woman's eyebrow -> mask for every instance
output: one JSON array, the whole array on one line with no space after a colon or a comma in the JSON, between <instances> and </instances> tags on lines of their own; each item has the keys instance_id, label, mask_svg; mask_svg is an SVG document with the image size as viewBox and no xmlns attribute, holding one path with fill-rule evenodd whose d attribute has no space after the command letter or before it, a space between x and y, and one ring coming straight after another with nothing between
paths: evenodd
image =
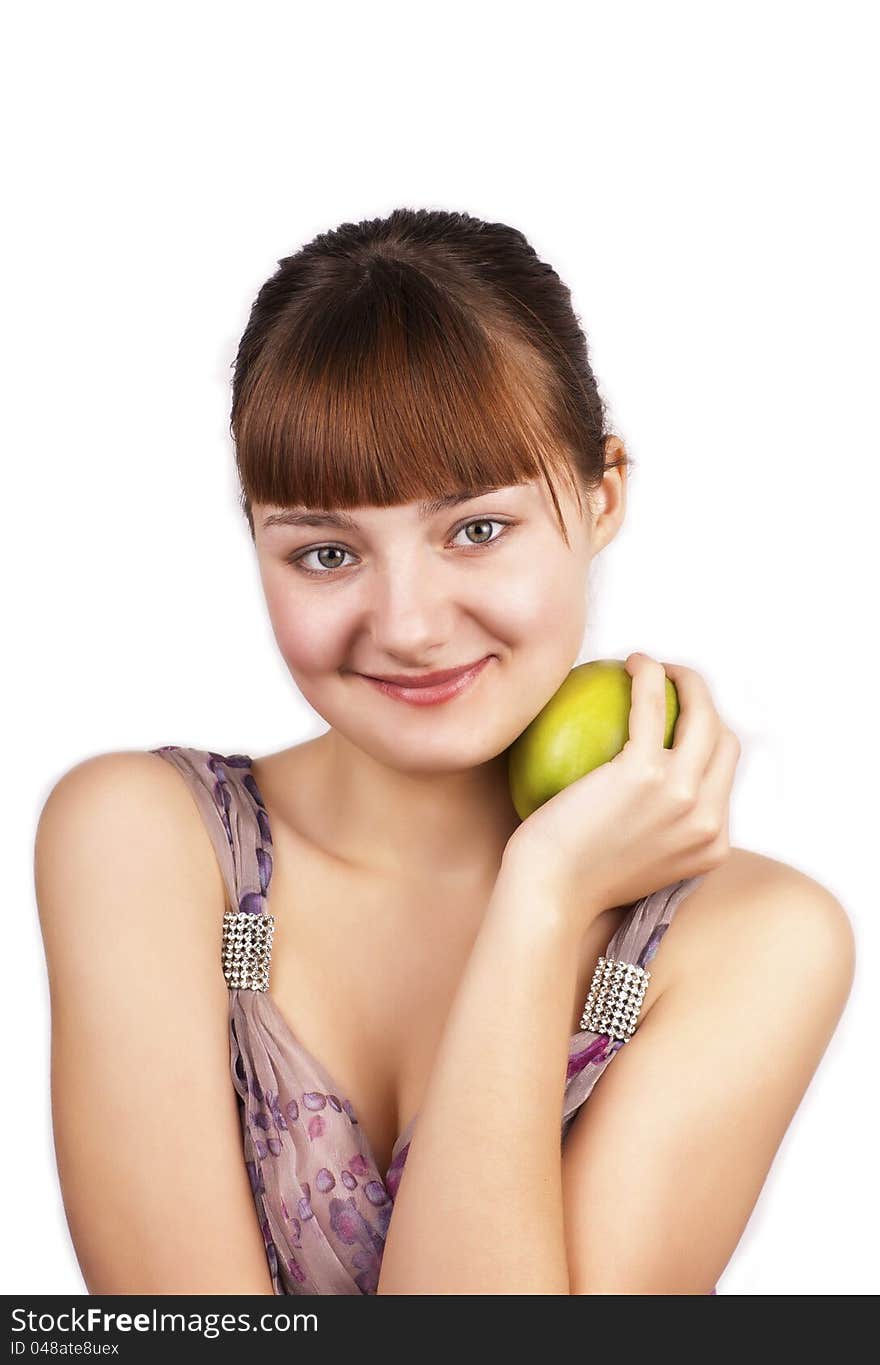
<instances>
[{"instance_id":1,"label":"woman's eyebrow","mask_svg":"<svg viewBox=\"0 0 880 1365\"><path fill-rule=\"evenodd\" d=\"M306 512L283 511L267 515L262 524L264 529L275 526L330 526L356 531L360 529L355 519L343 512ZM448 495L421 503L419 514L420 519L425 520L441 511L489 493L500 491L500 486Z\"/></svg>"}]
</instances>

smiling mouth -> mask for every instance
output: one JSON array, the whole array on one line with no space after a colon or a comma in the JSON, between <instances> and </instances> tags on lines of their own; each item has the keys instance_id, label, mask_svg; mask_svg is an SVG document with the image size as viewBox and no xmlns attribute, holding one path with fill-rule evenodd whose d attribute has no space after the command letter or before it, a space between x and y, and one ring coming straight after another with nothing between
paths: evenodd
<instances>
[{"instance_id":1,"label":"smiling mouth","mask_svg":"<svg viewBox=\"0 0 880 1365\"><path fill-rule=\"evenodd\" d=\"M411 705L424 706L432 705L450 700L467 690L480 676L488 664L495 656L489 655L469 666L454 673L444 681L429 685L421 682L404 685L370 675L362 674L357 675L388 696Z\"/></svg>"},{"instance_id":2,"label":"smiling mouth","mask_svg":"<svg viewBox=\"0 0 880 1365\"><path fill-rule=\"evenodd\" d=\"M475 668L489 656L484 657L456 668L427 673L408 675L374 675L360 674L374 681L388 683L405 688L428 687L438 686L459 677Z\"/></svg>"}]
</instances>

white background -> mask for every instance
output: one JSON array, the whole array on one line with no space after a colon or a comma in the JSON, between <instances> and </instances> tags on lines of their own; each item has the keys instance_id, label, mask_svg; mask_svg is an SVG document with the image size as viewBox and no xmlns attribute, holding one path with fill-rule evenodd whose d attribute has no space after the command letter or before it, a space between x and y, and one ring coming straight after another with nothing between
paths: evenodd
<instances>
[{"instance_id":1,"label":"white background","mask_svg":"<svg viewBox=\"0 0 880 1365\"><path fill-rule=\"evenodd\" d=\"M594 567L593 613L583 657L623 657L634 648L699 669L744 746L733 799L731 842L792 864L830 888L850 913L858 941L857 977L846 1013L785 1138L719 1294L877 1292L878 1136L876 1113L878 538L876 57L868 3L652 4L236 5L29 4L8 19L2 79L6 203L3 273L5 680L5 1121L2 1126L3 1291L84 1293L57 1186L49 1104L49 1000L32 880L33 835L41 805L61 773L93 753L174 743L259 756L325 729L292 685L269 630L247 526L239 511L228 427L231 365L255 292L277 263L322 230L404 206L462 210L519 227L570 286L614 426L636 459L625 527Z\"/></svg>"}]
</instances>

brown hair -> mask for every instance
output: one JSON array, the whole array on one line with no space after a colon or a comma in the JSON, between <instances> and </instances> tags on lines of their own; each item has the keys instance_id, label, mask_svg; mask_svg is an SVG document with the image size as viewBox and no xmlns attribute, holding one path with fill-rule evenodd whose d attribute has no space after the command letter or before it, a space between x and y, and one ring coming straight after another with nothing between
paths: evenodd
<instances>
[{"instance_id":1,"label":"brown hair","mask_svg":"<svg viewBox=\"0 0 880 1365\"><path fill-rule=\"evenodd\" d=\"M241 505L254 537L252 502L320 509L383 506L545 478L564 540L569 543L552 476L568 480L580 509L612 464L632 464L629 455L605 464L606 410L590 365L586 340L571 306L570 292L550 265L541 261L520 230L463 213L398 208L386 218L341 224L282 260L256 295L234 364L231 428L241 489Z\"/></svg>"}]
</instances>

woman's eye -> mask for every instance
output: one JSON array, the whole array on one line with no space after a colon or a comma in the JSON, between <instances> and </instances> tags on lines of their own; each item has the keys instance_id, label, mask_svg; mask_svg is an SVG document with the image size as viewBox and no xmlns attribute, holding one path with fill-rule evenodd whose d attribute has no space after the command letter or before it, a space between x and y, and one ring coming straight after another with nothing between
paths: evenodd
<instances>
[{"instance_id":1,"label":"woman's eye","mask_svg":"<svg viewBox=\"0 0 880 1365\"><path fill-rule=\"evenodd\" d=\"M312 576L332 577L339 568L343 567L342 561L350 552L341 547L328 544L297 552L289 557L288 562L292 563L299 571ZM493 544L500 540L513 523L487 518L476 518L462 525L453 535L457 536L473 527L477 527L477 539L469 539L469 544L476 549ZM305 562L309 556L316 556L319 568L307 566ZM491 531L486 530L494 525L503 527L501 534L490 537ZM328 556L331 562L327 563L320 556Z\"/></svg>"},{"instance_id":2,"label":"woman's eye","mask_svg":"<svg viewBox=\"0 0 880 1365\"><path fill-rule=\"evenodd\" d=\"M499 525L505 527L510 524L487 518L479 518L466 523L460 528L460 531L468 531L471 527L484 528L488 528L494 525ZM478 546L484 544L489 544L501 538L501 536L496 536L490 540L488 537L472 540L471 539L470 544Z\"/></svg>"},{"instance_id":3,"label":"woman's eye","mask_svg":"<svg viewBox=\"0 0 880 1365\"><path fill-rule=\"evenodd\" d=\"M312 548L304 552L300 552L290 557L289 561L293 564L302 572L315 576L327 576L335 571L340 565L339 561L325 565L321 560L322 567L318 569L306 567L304 560L311 555L319 556L323 554L328 554L343 557L349 553L340 547L329 545Z\"/></svg>"}]
</instances>

